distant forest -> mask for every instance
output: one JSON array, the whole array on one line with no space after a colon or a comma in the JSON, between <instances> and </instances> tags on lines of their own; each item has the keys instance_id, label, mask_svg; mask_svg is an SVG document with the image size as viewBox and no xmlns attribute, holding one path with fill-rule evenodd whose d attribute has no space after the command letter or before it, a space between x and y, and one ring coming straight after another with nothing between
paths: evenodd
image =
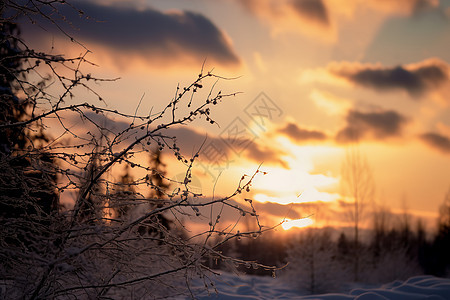
<instances>
[{"instance_id":1,"label":"distant forest","mask_svg":"<svg viewBox=\"0 0 450 300\"><path fill-rule=\"evenodd\" d=\"M412 224L407 217L393 226L388 226L382 219L379 214L373 217L373 227L365 231L365 238L355 245L352 229L339 231L339 229L327 227L323 228L307 228L290 230L286 232L271 231L256 239L249 238L236 240L221 249L225 254L232 255L249 262L255 261L268 265L275 265L281 269L277 272L277 276L281 276L300 289L308 291L312 294L339 291L344 292L348 282L359 282L369 284L377 284L406 279L412 276L425 274L443 277L450 277L450 195L449 193L441 207L436 233L426 232L423 225L419 220L416 224ZM256 275L270 275L270 272L255 268L249 263L242 265L232 265L225 263L210 261L210 267ZM355 269L355 261L358 256L359 262Z\"/></svg>"}]
</instances>

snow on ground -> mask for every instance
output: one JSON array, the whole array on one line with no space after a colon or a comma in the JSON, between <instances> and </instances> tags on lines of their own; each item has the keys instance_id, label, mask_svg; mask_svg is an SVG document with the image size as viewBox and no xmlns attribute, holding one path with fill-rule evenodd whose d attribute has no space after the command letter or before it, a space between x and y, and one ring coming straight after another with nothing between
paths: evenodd
<instances>
[{"instance_id":1,"label":"snow on ground","mask_svg":"<svg viewBox=\"0 0 450 300\"><path fill-rule=\"evenodd\" d=\"M435 300L450 300L450 279L433 277L434 276L420 276L412 277L405 281L395 281L381 286L377 288L356 288L347 294L341 293L317 295L306 295L284 283L282 279L277 278L242 275L236 275L224 273L220 276L214 278L215 285L218 291L217 295L212 287L209 289L209 293L205 290L204 283L197 282L194 294L198 300L217 299L215 300L236 299L306 299L345 300L349 299L362 300L384 300L388 299L403 300L416 300L420 299Z\"/></svg>"}]
</instances>

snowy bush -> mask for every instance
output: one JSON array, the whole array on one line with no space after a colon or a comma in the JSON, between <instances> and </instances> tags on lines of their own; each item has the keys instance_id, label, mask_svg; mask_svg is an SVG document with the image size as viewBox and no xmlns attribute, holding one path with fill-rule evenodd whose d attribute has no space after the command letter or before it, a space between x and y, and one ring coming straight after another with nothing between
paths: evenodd
<instances>
[{"instance_id":1,"label":"snowy bush","mask_svg":"<svg viewBox=\"0 0 450 300\"><path fill-rule=\"evenodd\" d=\"M351 274L349 268L338 259L336 244L331 239L329 232L316 230L308 230L296 238L292 243L292 247L289 249L287 258L288 264L283 272L283 278L285 278L295 287L310 294L320 293L324 293L338 290L341 283L349 279Z\"/></svg>"}]
</instances>

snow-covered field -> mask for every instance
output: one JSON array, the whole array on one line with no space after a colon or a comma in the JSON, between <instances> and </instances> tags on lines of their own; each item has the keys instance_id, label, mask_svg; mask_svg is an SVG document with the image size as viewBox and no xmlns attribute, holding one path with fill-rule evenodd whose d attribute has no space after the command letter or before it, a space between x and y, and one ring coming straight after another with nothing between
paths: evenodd
<instances>
[{"instance_id":1,"label":"snow-covered field","mask_svg":"<svg viewBox=\"0 0 450 300\"><path fill-rule=\"evenodd\" d=\"M281 299L315 299L338 300L356 299L361 300L384 300L388 299L411 300L423 299L432 300L450 300L450 279L433 277L434 276L420 276L412 277L405 281L396 281L382 285L376 288L355 288L346 294L342 293L317 295L307 295L296 290L284 283L282 279L276 278L243 275L239 276L227 273L223 273L222 275L214 279L218 294L211 287L208 295L203 283L197 285L194 292L197 299Z\"/></svg>"}]
</instances>

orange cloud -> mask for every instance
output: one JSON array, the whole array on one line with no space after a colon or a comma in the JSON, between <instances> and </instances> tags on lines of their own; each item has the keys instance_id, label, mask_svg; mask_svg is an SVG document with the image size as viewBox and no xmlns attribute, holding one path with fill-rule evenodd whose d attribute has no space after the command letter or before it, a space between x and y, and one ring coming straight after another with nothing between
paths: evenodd
<instances>
[{"instance_id":1,"label":"orange cloud","mask_svg":"<svg viewBox=\"0 0 450 300\"><path fill-rule=\"evenodd\" d=\"M362 1L373 8L384 12L409 15L425 10L429 8L436 7L439 5L439 0L398 0L394 1L388 0L371 0L369 1Z\"/></svg>"},{"instance_id":2,"label":"orange cloud","mask_svg":"<svg viewBox=\"0 0 450 300\"><path fill-rule=\"evenodd\" d=\"M314 89L310 94L310 98L318 108L322 111L330 115L341 115L350 109L352 105L350 100L344 98L338 97L331 93Z\"/></svg>"},{"instance_id":3,"label":"orange cloud","mask_svg":"<svg viewBox=\"0 0 450 300\"><path fill-rule=\"evenodd\" d=\"M344 6L341 0L326 0L329 10L348 17L352 17L356 14L357 8L365 7L369 9L389 15L411 15L427 9L434 8L439 5L439 0L399 0L395 1L387 0L350 0L346 1Z\"/></svg>"},{"instance_id":4,"label":"orange cloud","mask_svg":"<svg viewBox=\"0 0 450 300\"><path fill-rule=\"evenodd\" d=\"M296 0L290 1L268 0L235 0L240 4L248 11L256 16L263 21L269 23L274 34L278 34L284 32L299 32L314 37L318 37L325 41L335 41L336 33L333 27L327 6L322 0Z\"/></svg>"},{"instance_id":5,"label":"orange cloud","mask_svg":"<svg viewBox=\"0 0 450 300\"><path fill-rule=\"evenodd\" d=\"M360 8L365 8L386 15L402 15L409 16L431 8L436 8L439 4L439 0L400 0L396 1L386 0L349 0L344 3L340 0L293 0L289 1L285 0L234 0L251 13L270 25L273 34L278 34L284 32L297 32L328 42L334 42L337 38L337 32L336 23L340 17L349 18L353 18Z\"/></svg>"}]
</instances>

